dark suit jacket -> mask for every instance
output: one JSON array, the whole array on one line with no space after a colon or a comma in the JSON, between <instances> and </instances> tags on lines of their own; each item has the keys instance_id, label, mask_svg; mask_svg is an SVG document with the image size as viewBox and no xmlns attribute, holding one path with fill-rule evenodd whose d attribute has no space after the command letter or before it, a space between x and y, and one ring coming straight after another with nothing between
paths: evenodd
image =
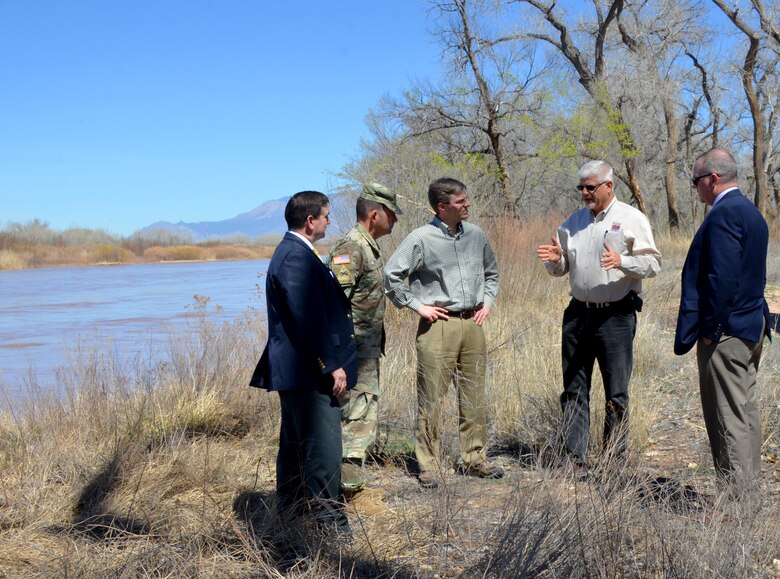
<instances>
[{"instance_id":1,"label":"dark suit jacket","mask_svg":"<svg viewBox=\"0 0 780 579\"><path fill-rule=\"evenodd\" d=\"M347 375L348 388L352 388L357 382L356 346L349 301L329 270L312 250L299 238L288 232L273 254L266 277L266 295L268 315L268 342L249 385L274 391L303 389L320 390L332 388L333 380L330 372L342 367Z\"/></svg>"},{"instance_id":2,"label":"dark suit jacket","mask_svg":"<svg viewBox=\"0 0 780 579\"><path fill-rule=\"evenodd\" d=\"M682 272L682 291L675 338L674 351L679 355L687 353L700 337L718 341L723 334L755 342L762 339L762 323L766 323L766 332L769 336L768 307L764 297L768 240L768 226L757 209L738 189L727 193L706 216L692 242Z\"/></svg>"}]
</instances>

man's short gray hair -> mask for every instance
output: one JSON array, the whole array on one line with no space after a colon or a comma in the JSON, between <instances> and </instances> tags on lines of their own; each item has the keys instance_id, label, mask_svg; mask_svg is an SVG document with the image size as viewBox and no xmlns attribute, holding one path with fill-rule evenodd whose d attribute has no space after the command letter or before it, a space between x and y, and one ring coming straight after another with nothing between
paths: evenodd
<instances>
[{"instance_id":1,"label":"man's short gray hair","mask_svg":"<svg viewBox=\"0 0 780 579\"><path fill-rule=\"evenodd\" d=\"M702 174L707 174L716 173L722 180L725 183L736 181L738 177L738 173L737 164L733 156L725 149L712 149L701 155L698 159L702 159L701 170Z\"/></svg>"},{"instance_id":2,"label":"man's short gray hair","mask_svg":"<svg viewBox=\"0 0 780 579\"><path fill-rule=\"evenodd\" d=\"M607 162L600 160L593 160L587 162L581 166L577 174L578 179L581 180L596 177L604 181L612 181L614 184L614 174L613 169Z\"/></svg>"}]
</instances>

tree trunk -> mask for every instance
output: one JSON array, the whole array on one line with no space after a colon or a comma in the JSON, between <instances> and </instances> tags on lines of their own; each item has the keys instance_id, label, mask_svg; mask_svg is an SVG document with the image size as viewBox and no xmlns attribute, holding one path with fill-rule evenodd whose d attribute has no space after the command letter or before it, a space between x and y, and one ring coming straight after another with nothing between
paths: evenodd
<instances>
[{"instance_id":1,"label":"tree trunk","mask_svg":"<svg viewBox=\"0 0 780 579\"><path fill-rule=\"evenodd\" d=\"M627 183L631 193L632 201L643 214L648 215L646 204L637 180L635 168L633 159L628 158L624 160L627 177Z\"/></svg>"},{"instance_id":2,"label":"tree trunk","mask_svg":"<svg viewBox=\"0 0 780 579\"><path fill-rule=\"evenodd\" d=\"M764 217L769 218L769 186L768 177L764 168L764 162L767 152L765 115L760 106L753 82L753 78L759 46L759 40L755 36L750 39L750 47L746 56L744 68L742 74L743 87L746 95L753 122L753 169L755 181L755 192L754 203Z\"/></svg>"},{"instance_id":3,"label":"tree trunk","mask_svg":"<svg viewBox=\"0 0 780 579\"><path fill-rule=\"evenodd\" d=\"M498 176L501 188L501 193L503 200L504 211L508 216L515 217L515 201L514 192L510 181L508 169L504 155L502 139L500 133L496 130L494 122L492 118L488 123L488 133L492 148L496 161Z\"/></svg>"},{"instance_id":4,"label":"tree trunk","mask_svg":"<svg viewBox=\"0 0 780 579\"><path fill-rule=\"evenodd\" d=\"M666 192L668 215L668 224L671 229L679 229L679 219L678 204L676 186L676 144L678 139L677 132L677 128L674 117L674 106L670 96L663 96L663 103L667 132L665 174L664 179Z\"/></svg>"}]
</instances>

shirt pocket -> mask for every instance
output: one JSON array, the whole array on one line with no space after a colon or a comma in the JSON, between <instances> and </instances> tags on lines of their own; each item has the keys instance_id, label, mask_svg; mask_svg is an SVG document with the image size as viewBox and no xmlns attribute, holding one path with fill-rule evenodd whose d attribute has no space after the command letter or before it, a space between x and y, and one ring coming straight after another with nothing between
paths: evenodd
<instances>
[{"instance_id":1,"label":"shirt pocket","mask_svg":"<svg viewBox=\"0 0 780 579\"><path fill-rule=\"evenodd\" d=\"M624 255L628 255L628 247L624 233L623 228L621 227L616 230L613 228L608 229L605 233L604 242L608 247L619 254Z\"/></svg>"}]
</instances>

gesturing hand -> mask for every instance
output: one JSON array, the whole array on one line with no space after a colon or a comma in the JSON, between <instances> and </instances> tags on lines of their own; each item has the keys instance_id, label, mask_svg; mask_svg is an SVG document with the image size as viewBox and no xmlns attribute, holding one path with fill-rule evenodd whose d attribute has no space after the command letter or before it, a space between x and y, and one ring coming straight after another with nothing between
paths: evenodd
<instances>
[{"instance_id":1,"label":"gesturing hand","mask_svg":"<svg viewBox=\"0 0 780 579\"><path fill-rule=\"evenodd\" d=\"M562 254L560 245L554 234L551 239L553 244L549 245L540 245L537 249L537 256L543 261L548 261L554 263L559 263Z\"/></svg>"},{"instance_id":2,"label":"gesturing hand","mask_svg":"<svg viewBox=\"0 0 780 579\"><path fill-rule=\"evenodd\" d=\"M601 259L601 263L602 267L606 270L617 269L622 265L622 259L620 254L609 248L609 247L605 242L604 244L605 251L602 254Z\"/></svg>"}]
</instances>

